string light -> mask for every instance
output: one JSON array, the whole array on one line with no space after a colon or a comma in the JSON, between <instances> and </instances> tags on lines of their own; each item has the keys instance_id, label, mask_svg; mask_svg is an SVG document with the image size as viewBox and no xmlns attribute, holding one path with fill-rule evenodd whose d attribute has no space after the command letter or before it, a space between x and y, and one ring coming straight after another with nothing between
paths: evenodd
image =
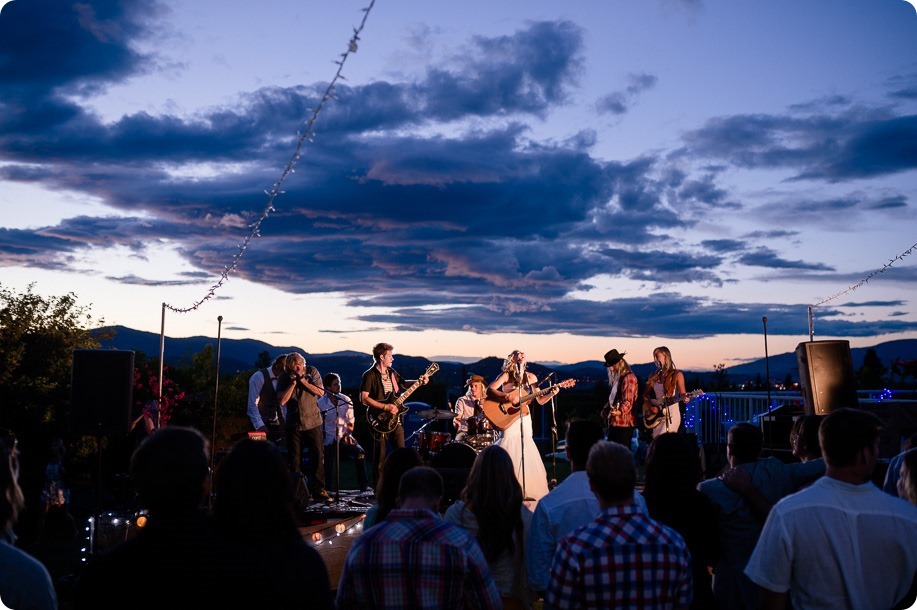
<instances>
[{"instance_id":1,"label":"string light","mask_svg":"<svg viewBox=\"0 0 917 610\"><path fill-rule=\"evenodd\" d=\"M897 261L901 260L906 256L910 255L917 247L917 242L904 252L890 260L880 269L875 270L862 280L856 284L817 303L812 307L817 307L856 290L864 285L871 279L877 275L883 273L893 265Z\"/></svg>"},{"instance_id":2,"label":"string light","mask_svg":"<svg viewBox=\"0 0 917 610\"><path fill-rule=\"evenodd\" d=\"M186 313L196 310L204 303L215 296L216 291L229 279L229 275L235 270L242 256L253 239L260 236L260 224L275 210L274 201L279 195L285 193L280 188L289 174L294 173L296 164L302 156L303 143L307 140L312 143L314 134L314 126L319 114L327 101L333 99L333 92L338 80L346 80L342 73L346 61L350 55L357 52L359 39L376 0L370 0L369 5L362 9L364 14L359 26L354 28L346 50L335 63L338 67L334 76L328 85L318 105L313 110L298 138L293 154L271 189L264 191L268 199L258 219L250 225L250 232L233 256L229 265L225 266L219 278L208 290L204 296L189 307L181 308L164 303L163 307L177 313Z\"/></svg>"},{"instance_id":3,"label":"string light","mask_svg":"<svg viewBox=\"0 0 917 610\"><path fill-rule=\"evenodd\" d=\"M358 533L362 531L365 514L362 514L350 520L339 521L333 525L314 532L309 536L313 543L317 546L327 542L328 545L333 545L334 539L349 532Z\"/></svg>"}]
</instances>

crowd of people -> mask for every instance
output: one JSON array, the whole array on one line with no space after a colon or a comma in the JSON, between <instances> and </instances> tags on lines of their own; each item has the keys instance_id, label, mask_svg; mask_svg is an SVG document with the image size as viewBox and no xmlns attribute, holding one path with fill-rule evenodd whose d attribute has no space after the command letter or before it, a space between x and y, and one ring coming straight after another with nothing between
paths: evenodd
<instances>
[{"instance_id":1,"label":"crowd of people","mask_svg":"<svg viewBox=\"0 0 917 610\"><path fill-rule=\"evenodd\" d=\"M644 385L643 416L657 420L643 467L645 485L638 487L638 462L630 441L636 426L638 380L619 350L606 352L609 398L592 418L569 418L564 438L571 474L552 489L532 434L530 405L548 402L560 391L560 383L542 391L521 350L512 351L491 383L476 374L467 380L467 398L456 405L456 431L466 433L479 416L500 422L500 439L477 451L458 499L444 506L444 477L405 442L397 398L411 386L428 383L428 374L408 382L393 369L393 346L381 342L373 348L373 365L361 377L361 404L391 416L391 427L374 438L372 475L376 501L347 552L338 583L331 583L326 563L300 531L294 492L296 479L306 480L315 502L329 501L328 487L338 488L328 459L350 458L361 490L368 489L367 453L353 437L354 407L334 372L323 376L298 353L283 356L251 377L248 412L253 427L273 442L244 438L236 442L211 473L210 441L196 429L170 425L151 431L132 455L129 474L149 522L136 535L93 556L74 584L73 607L152 607L379 608L676 608L680 609L909 608L917 598L917 451L910 437L888 467L882 489L873 483L879 459L880 419L866 411L850 407L798 418L789 437L795 461L764 457L762 429L749 423L736 423L727 433L727 466L715 477L704 479L698 447L683 432L680 404L690 397L666 347L653 350L657 368ZM57 609L58 601L47 568L17 547L13 528L23 507L15 445L0 442L0 602L11 608ZM62 500L60 447L53 447L46 507ZM155 586L139 589L135 577L139 569L155 574Z\"/></svg>"}]
</instances>

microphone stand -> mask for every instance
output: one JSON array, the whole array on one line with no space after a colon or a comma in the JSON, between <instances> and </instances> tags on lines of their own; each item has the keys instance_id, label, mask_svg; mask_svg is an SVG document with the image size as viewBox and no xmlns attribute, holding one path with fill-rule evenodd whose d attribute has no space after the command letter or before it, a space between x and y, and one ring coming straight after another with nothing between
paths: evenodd
<instances>
[{"instance_id":1,"label":"microphone stand","mask_svg":"<svg viewBox=\"0 0 917 610\"><path fill-rule=\"evenodd\" d=\"M519 419L520 433L520 454L521 476L521 482L523 497L523 501L533 501L534 499L527 496L526 489L525 447L524 416L524 410L525 406L522 401L524 386L527 385L527 374L521 362L518 366L519 382L517 387L517 391L519 398L520 415Z\"/></svg>"},{"instance_id":2,"label":"microphone stand","mask_svg":"<svg viewBox=\"0 0 917 610\"><path fill-rule=\"evenodd\" d=\"M557 430L555 397L552 393L550 400L551 410L551 429L552 451L552 476L548 483L549 490L553 490L557 486L556 471L556 463ZM544 379L548 380L553 373L553 372Z\"/></svg>"}]
</instances>

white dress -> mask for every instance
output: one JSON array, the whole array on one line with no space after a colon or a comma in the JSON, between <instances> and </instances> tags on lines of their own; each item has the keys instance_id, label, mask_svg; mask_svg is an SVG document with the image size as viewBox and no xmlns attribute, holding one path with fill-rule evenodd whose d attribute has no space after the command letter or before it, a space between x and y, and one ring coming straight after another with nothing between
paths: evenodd
<instances>
[{"instance_id":1,"label":"white dress","mask_svg":"<svg viewBox=\"0 0 917 610\"><path fill-rule=\"evenodd\" d=\"M518 417L509 427L504 430L501 438L494 445L499 446L508 452L512 459L517 477L523 489L523 498L533 498L534 501L525 503L530 509L534 510L538 500L549 493L546 471L538 448L533 439L533 433L531 415ZM523 471L523 457L524 459L524 474Z\"/></svg>"}]
</instances>

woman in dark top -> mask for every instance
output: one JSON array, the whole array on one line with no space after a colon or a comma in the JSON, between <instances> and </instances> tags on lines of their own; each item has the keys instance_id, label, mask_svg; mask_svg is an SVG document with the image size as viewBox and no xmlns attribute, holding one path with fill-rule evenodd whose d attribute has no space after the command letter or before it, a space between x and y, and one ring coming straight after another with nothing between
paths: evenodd
<instances>
[{"instance_id":1,"label":"woman in dark top","mask_svg":"<svg viewBox=\"0 0 917 610\"><path fill-rule=\"evenodd\" d=\"M650 516L678 531L687 543L692 559L692 573L694 581L694 596L690 609L717 609L717 603L713 594L710 567L714 565L719 553L718 531L715 519L716 511L708 497L697 489L702 473L699 451L685 435L672 432L666 432L653 439L648 451L645 469L645 487L643 492Z\"/></svg>"},{"instance_id":2,"label":"woman in dark top","mask_svg":"<svg viewBox=\"0 0 917 610\"><path fill-rule=\"evenodd\" d=\"M327 569L321 555L302 538L296 513L292 482L286 461L274 443L244 438L236 443L218 465L214 479L213 525L217 535L239 547L239 553L229 570L238 577L237 584L248 592L256 592L255 606L265 608L334 608ZM235 607L256 607L240 604Z\"/></svg>"}]
</instances>

